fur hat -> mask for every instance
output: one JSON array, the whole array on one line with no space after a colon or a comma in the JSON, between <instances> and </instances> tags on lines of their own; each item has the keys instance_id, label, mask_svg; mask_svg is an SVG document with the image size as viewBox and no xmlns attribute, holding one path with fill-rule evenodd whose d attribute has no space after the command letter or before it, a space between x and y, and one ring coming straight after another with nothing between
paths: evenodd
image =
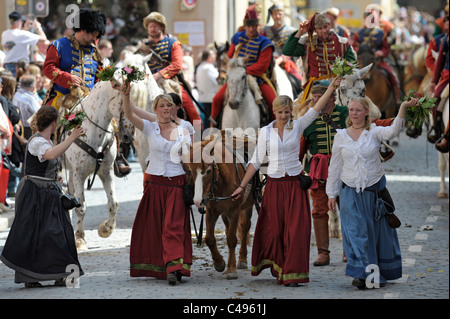
<instances>
[{"instance_id":1,"label":"fur hat","mask_svg":"<svg viewBox=\"0 0 450 319\"><path fill-rule=\"evenodd\" d=\"M257 15L257 13L255 9L251 9L249 8L246 12L246 14L244 18L244 26L258 26L259 24L259 19Z\"/></svg>"},{"instance_id":2,"label":"fur hat","mask_svg":"<svg viewBox=\"0 0 450 319\"><path fill-rule=\"evenodd\" d=\"M326 14L326 12L323 12L315 14L314 19L314 28L319 27L321 27L325 25L326 24L330 24L331 22L329 18Z\"/></svg>"},{"instance_id":3,"label":"fur hat","mask_svg":"<svg viewBox=\"0 0 450 319\"><path fill-rule=\"evenodd\" d=\"M155 11L151 13L148 16L143 19L143 24L146 30L150 22L154 22L160 24L163 28L163 33L165 33L167 26L166 18L160 13Z\"/></svg>"},{"instance_id":4,"label":"fur hat","mask_svg":"<svg viewBox=\"0 0 450 319\"><path fill-rule=\"evenodd\" d=\"M312 51L315 51L315 47L312 41L312 37L316 27L322 27L323 25L331 23L330 19L328 17L325 12L320 12L322 13L315 13L310 19L308 23L308 36L311 46Z\"/></svg>"},{"instance_id":5,"label":"fur hat","mask_svg":"<svg viewBox=\"0 0 450 319\"><path fill-rule=\"evenodd\" d=\"M100 32L97 38L101 38L105 33L106 27L106 18L105 14L97 10L93 10L89 8L83 8L78 12L79 18L79 26L74 27L73 29L75 33L81 31L86 31L87 33Z\"/></svg>"},{"instance_id":6,"label":"fur hat","mask_svg":"<svg viewBox=\"0 0 450 319\"><path fill-rule=\"evenodd\" d=\"M340 10L338 8L334 7L330 7L325 10L325 13L330 14L336 17L336 18L339 17Z\"/></svg>"}]
</instances>

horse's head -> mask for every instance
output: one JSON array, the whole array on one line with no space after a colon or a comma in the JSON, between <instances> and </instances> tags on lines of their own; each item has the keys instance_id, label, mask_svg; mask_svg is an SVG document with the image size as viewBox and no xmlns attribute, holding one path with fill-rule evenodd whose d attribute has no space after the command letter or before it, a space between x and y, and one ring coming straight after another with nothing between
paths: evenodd
<instances>
[{"instance_id":1,"label":"horse's head","mask_svg":"<svg viewBox=\"0 0 450 319\"><path fill-rule=\"evenodd\" d=\"M359 67L362 68L370 64L375 62L375 56L374 52L369 45L364 44L359 47L357 54Z\"/></svg>"},{"instance_id":2,"label":"horse's head","mask_svg":"<svg viewBox=\"0 0 450 319\"><path fill-rule=\"evenodd\" d=\"M182 166L186 173L188 183L194 184L194 204L198 207L205 207L213 196L214 198L214 191L217 191L216 187L219 180L219 170L212 153L217 141L220 140L219 135L215 135L214 139L195 143L191 148L190 153L183 156L182 159ZM196 158L200 155L200 159Z\"/></svg>"},{"instance_id":3,"label":"horse's head","mask_svg":"<svg viewBox=\"0 0 450 319\"><path fill-rule=\"evenodd\" d=\"M227 89L228 103L231 109L237 109L243 100L248 88L246 68L244 59L240 58L233 58L228 61L227 72L228 76L227 81Z\"/></svg>"},{"instance_id":4,"label":"horse's head","mask_svg":"<svg viewBox=\"0 0 450 319\"><path fill-rule=\"evenodd\" d=\"M219 74L217 80L220 86L226 83L227 79L226 68L227 70L227 64L229 60L227 53L230 46L228 42L228 40L226 43L219 46L214 42L215 47L217 52L216 59L216 63Z\"/></svg>"},{"instance_id":5,"label":"horse's head","mask_svg":"<svg viewBox=\"0 0 450 319\"><path fill-rule=\"evenodd\" d=\"M115 120L117 127L117 129L121 142L126 143L130 143L134 140L135 134L135 128L133 124L128 119L124 114L123 105L123 101L120 95L120 91L112 89L111 85L108 83L106 83L108 87L108 96L110 99L108 105L109 111Z\"/></svg>"},{"instance_id":6,"label":"horse's head","mask_svg":"<svg viewBox=\"0 0 450 319\"><path fill-rule=\"evenodd\" d=\"M373 64L371 64L363 68L355 70L352 75L345 75L342 80L338 91L338 96L341 105L345 105L348 106L349 102L353 99L363 97L365 96L365 84L363 78L369 71Z\"/></svg>"}]
</instances>

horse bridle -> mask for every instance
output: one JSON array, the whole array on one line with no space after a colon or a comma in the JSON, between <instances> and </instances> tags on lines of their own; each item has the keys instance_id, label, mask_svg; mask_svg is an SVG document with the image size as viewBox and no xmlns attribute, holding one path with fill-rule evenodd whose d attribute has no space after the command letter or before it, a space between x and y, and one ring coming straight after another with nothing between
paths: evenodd
<instances>
[{"instance_id":1,"label":"horse bridle","mask_svg":"<svg viewBox=\"0 0 450 319\"><path fill-rule=\"evenodd\" d=\"M212 183L209 191L205 198L202 199L201 203L203 206L207 206L210 200L211 201L219 201L232 199L238 196L239 195L231 196L232 195L223 197L215 196L216 185L218 181L217 176L218 168L217 164L213 159L212 168ZM236 169L237 167L237 163L234 161L236 165ZM239 178L241 177L238 174Z\"/></svg>"}]
</instances>

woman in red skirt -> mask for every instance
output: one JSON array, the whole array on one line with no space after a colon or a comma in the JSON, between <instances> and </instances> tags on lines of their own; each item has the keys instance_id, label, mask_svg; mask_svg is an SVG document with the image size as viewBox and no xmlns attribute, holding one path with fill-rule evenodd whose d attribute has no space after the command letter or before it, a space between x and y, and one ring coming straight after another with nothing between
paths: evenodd
<instances>
[{"instance_id":1,"label":"woman in red skirt","mask_svg":"<svg viewBox=\"0 0 450 319\"><path fill-rule=\"evenodd\" d=\"M271 123L260 130L257 145L255 152L240 186L236 189L233 195L239 195L258 170L266 155L268 159L267 173L268 177L254 235L252 254L252 275L257 276L264 268L270 268L273 275L277 277L277 282L286 286L296 287L300 283L309 283L309 261L311 226L311 214L307 192L300 187L299 176L303 170L299 157L300 139L303 131L314 121L326 104L333 91L340 83L341 79L334 79L328 89L313 108L309 109L305 115L296 120L292 120L292 99L287 96L278 96L273 103L273 109L276 119Z\"/></svg>"},{"instance_id":2,"label":"woman in red skirt","mask_svg":"<svg viewBox=\"0 0 450 319\"><path fill-rule=\"evenodd\" d=\"M170 285L174 285L184 276L190 276L190 266L192 262L192 248L189 211L183 200L182 187L185 183L185 173L180 162L181 150L186 151L191 140L188 131L177 125L171 118L171 111L174 104L170 95L160 95L154 100L153 105L157 120L147 112L141 110L136 113L129 96L129 87L123 86L122 91L125 116L147 137L149 145L149 164L146 170L148 177L144 193L138 208L133 227L130 248L130 277L154 277L160 279L167 279Z\"/></svg>"}]
</instances>

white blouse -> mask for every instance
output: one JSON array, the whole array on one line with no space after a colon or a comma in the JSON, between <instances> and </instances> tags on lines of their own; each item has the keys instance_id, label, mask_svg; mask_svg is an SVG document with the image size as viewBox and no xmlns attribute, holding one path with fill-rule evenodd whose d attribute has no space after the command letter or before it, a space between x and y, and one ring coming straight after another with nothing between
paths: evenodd
<instances>
[{"instance_id":1,"label":"white blouse","mask_svg":"<svg viewBox=\"0 0 450 319\"><path fill-rule=\"evenodd\" d=\"M396 117L392 125L387 127L383 127L372 124L370 130L364 130L356 142L349 136L346 129L338 129L334 140L326 187L326 192L329 198L335 198L338 194L341 181L347 185L354 188L358 192L377 183L385 173L378 154L382 141L391 139L399 134L405 123L405 119Z\"/></svg>"},{"instance_id":2,"label":"white blouse","mask_svg":"<svg viewBox=\"0 0 450 319\"><path fill-rule=\"evenodd\" d=\"M149 163L146 170L146 173L153 175L168 177L172 177L186 174L185 173L181 164L181 153L184 153L188 151L187 145L191 143L191 138L189 134L184 135L183 130L179 125L178 128L178 138L174 141L170 141L162 137L160 132L160 128L157 122L151 122L143 119L144 123L143 133L147 138L149 146Z\"/></svg>"},{"instance_id":3,"label":"white blouse","mask_svg":"<svg viewBox=\"0 0 450 319\"><path fill-rule=\"evenodd\" d=\"M37 156L39 160L41 163L45 161L46 161L43 157L47 150L52 148L53 146L54 145L43 137L38 136L34 138L28 143L28 150L32 155Z\"/></svg>"},{"instance_id":4,"label":"white blouse","mask_svg":"<svg viewBox=\"0 0 450 319\"><path fill-rule=\"evenodd\" d=\"M191 123L182 119L180 120L179 126L187 130L189 133L191 137L191 141L193 138L194 133L195 135L195 131ZM150 153L145 160L145 163L149 163L150 159ZM159 129L159 126L158 127Z\"/></svg>"},{"instance_id":5,"label":"white blouse","mask_svg":"<svg viewBox=\"0 0 450 319\"><path fill-rule=\"evenodd\" d=\"M272 126L277 122L275 120L268 125L263 127L259 132L257 145L250 163L258 170L265 159L266 154L268 162L267 175L273 178L280 178L286 175L293 176L299 175L302 171L303 167L299 159L300 143L301 136L303 132L317 117L319 113L312 108L308 112L298 119L293 121L293 129L288 129L284 128L282 141L279 135L277 129Z\"/></svg>"}]
</instances>

